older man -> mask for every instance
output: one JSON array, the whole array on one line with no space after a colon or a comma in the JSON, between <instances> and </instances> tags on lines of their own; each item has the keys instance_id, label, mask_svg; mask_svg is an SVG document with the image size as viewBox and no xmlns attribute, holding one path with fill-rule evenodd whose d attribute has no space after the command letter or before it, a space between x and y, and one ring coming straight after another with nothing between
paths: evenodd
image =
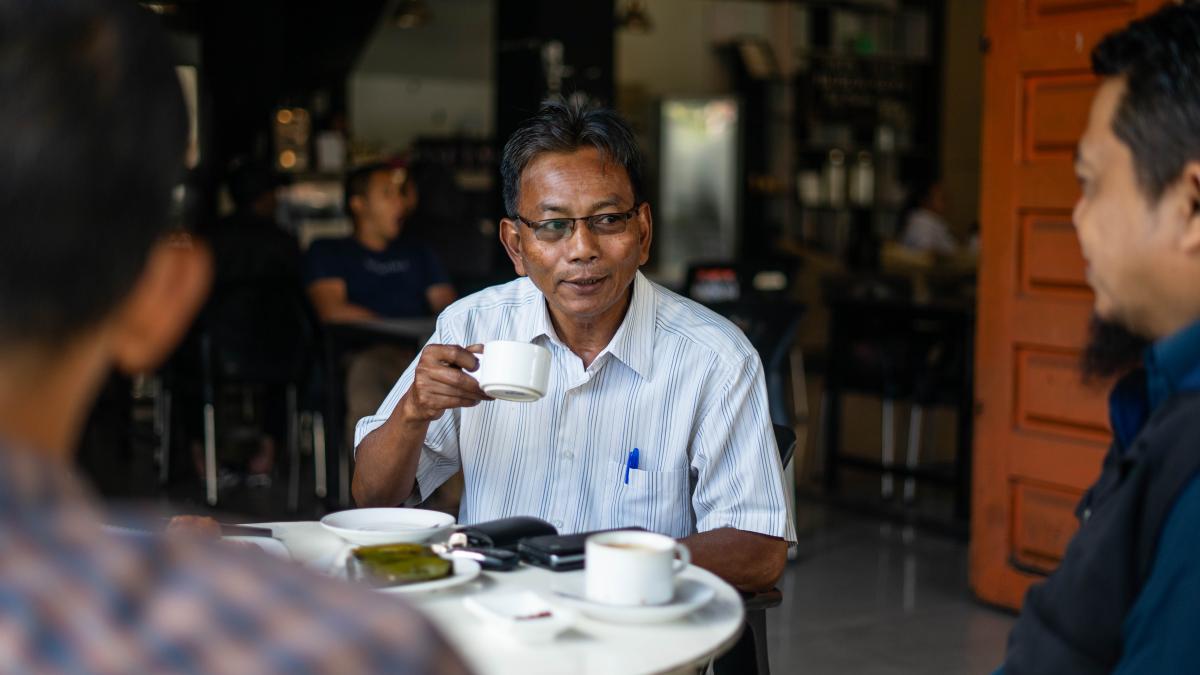
<instances>
[{"instance_id":1,"label":"older man","mask_svg":"<svg viewBox=\"0 0 1200 675\"><path fill-rule=\"evenodd\" d=\"M1073 218L1085 258L1101 329L1096 331L1088 363L1093 372L1115 372L1142 361L1118 383L1109 401L1114 439L1100 476L1079 505L1080 527L1056 572L1045 582L1031 589L1010 638L1004 673L1200 673L1200 643L1194 634L1200 619L1200 345L1200 76L1200 5L1170 6L1105 39L1092 54L1094 69L1102 78L1077 155L1075 168L1082 190Z\"/></svg>"},{"instance_id":2,"label":"older man","mask_svg":"<svg viewBox=\"0 0 1200 675\"><path fill-rule=\"evenodd\" d=\"M376 415L359 422L354 494L361 506L419 502L460 467L466 476L459 520L473 522L514 515L541 516L566 533L635 525L683 539L696 562L744 589L769 588L780 576L794 529L787 519L780 462L768 414L761 361L740 330L719 316L648 281L637 269L648 259L652 236L652 210L642 197L640 154L630 129L613 112L548 103L507 142L502 160L506 217L499 236L521 279L467 297L442 313L432 341L399 380ZM499 338L543 344L553 355L548 393L536 403L491 401L465 371L476 369L479 344ZM638 448L637 464L624 480L632 449Z\"/></svg>"}]
</instances>

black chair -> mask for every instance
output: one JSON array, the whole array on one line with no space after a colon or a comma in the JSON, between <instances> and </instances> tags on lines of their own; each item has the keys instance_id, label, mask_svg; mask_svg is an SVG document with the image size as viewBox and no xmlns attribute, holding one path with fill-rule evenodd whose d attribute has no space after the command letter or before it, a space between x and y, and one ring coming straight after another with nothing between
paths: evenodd
<instances>
[{"instance_id":1,"label":"black chair","mask_svg":"<svg viewBox=\"0 0 1200 675\"><path fill-rule=\"evenodd\" d=\"M210 505L217 504L217 396L223 387L263 387L275 391L282 390L285 407L289 479L288 508L294 511L298 506L300 454L299 397L316 361L317 325L307 301L295 283L282 280L276 283L261 281L218 288L202 315L200 335L206 498Z\"/></svg>"},{"instance_id":2,"label":"black chair","mask_svg":"<svg viewBox=\"0 0 1200 675\"><path fill-rule=\"evenodd\" d=\"M881 496L886 499L893 497L895 476L903 476L903 502L914 502L916 481L945 484L956 489L955 516L965 522L969 505L970 451L973 397L972 368L973 313L970 306L959 303L915 303L905 299L840 296L831 299L832 318L826 386L825 434L826 484L832 494L838 486L840 467L881 472ZM848 391L878 396L882 403L881 459L877 461L841 453L841 396ZM949 470L919 466L925 413L931 406L952 406L957 412L957 451L954 466ZM903 463L896 461L894 403L905 400L912 402L906 458Z\"/></svg>"},{"instance_id":3,"label":"black chair","mask_svg":"<svg viewBox=\"0 0 1200 675\"><path fill-rule=\"evenodd\" d=\"M759 593L742 593L746 614L746 623L741 636L732 649L714 662L714 674L719 675L751 675L755 673L766 675L770 673L767 644L766 611L782 604L783 593L776 587ZM796 435L790 427L773 425L782 465L786 466L791 461L796 445Z\"/></svg>"}]
</instances>

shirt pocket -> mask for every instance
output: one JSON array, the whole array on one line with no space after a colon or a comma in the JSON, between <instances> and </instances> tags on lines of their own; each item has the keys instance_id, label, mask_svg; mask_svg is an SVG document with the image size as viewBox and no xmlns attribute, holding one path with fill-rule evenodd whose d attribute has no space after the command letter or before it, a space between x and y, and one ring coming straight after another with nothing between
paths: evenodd
<instances>
[{"instance_id":1,"label":"shirt pocket","mask_svg":"<svg viewBox=\"0 0 1200 675\"><path fill-rule=\"evenodd\" d=\"M687 536L692 528L691 503L688 485L688 470L664 470L628 469L628 483L624 481L626 468L625 462L613 462L614 471L618 477L613 503L615 512L613 520L621 526L639 526L651 531L675 537Z\"/></svg>"}]
</instances>

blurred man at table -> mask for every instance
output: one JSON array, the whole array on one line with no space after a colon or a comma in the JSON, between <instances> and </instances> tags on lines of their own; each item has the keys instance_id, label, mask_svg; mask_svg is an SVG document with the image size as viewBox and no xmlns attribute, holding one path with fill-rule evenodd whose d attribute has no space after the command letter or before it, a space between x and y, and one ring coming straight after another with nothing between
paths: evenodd
<instances>
[{"instance_id":1,"label":"blurred man at table","mask_svg":"<svg viewBox=\"0 0 1200 675\"><path fill-rule=\"evenodd\" d=\"M427 246L401 237L406 218L415 210L418 197L415 186L405 168L381 161L351 170L344 181L344 207L354 223L354 236L314 241L307 254L305 275L309 296L320 319L328 323L435 316L456 299L456 294L439 260ZM416 348L392 343L373 345L350 355L346 361L345 395L347 439L351 440L355 422L374 411L416 354Z\"/></svg>"},{"instance_id":2,"label":"blurred man at table","mask_svg":"<svg viewBox=\"0 0 1200 675\"><path fill-rule=\"evenodd\" d=\"M441 313L435 336L395 385L377 414L359 422L354 494L360 506L417 503L461 467L466 475L459 520L468 523L515 515L533 515L551 522L564 533L634 525L680 538L690 546L694 561L747 591L771 587L781 574L794 532L787 516L779 454L768 413L762 365L752 345L733 323L647 280L638 269L648 258L652 235L652 208L644 201L640 154L630 128L611 111L547 103L508 140L501 163L507 218L502 221L501 240L521 278L465 298ZM527 404L490 400L464 370L475 370L480 343L501 339L538 343L552 352L549 392L541 400Z\"/></svg>"},{"instance_id":3,"label":"blurred man at table","mask_svg":"<svg viewBox=\"0 0 1200 675\"><path fill-rule=\"evenodd\" d=\"M1003 673L1200 673L1200 642L1195 638L1200 613L1200 329L1200 4L1169 7L1105 38L1092 53L1093 69L1102 78L1074 162L1082 193L1072 215L1095 295L1096 324L1085 364L1092 375L1124 374L1110 395L1110 415L1114 438L1099 478L1077 506L1080 525L1056 571L1046 581L1031 588L1010 637Z\"/></svg>"},{"instance_id":4,"label":"blurred man at table","mask_svg":"<svg viewBox=\"0 0 1200 675\"><path fill-rule=\"evenodd\" d=\"M348 173L344 183L345 210L353 222L354 234L350 237L314 241L307 254L306 272L309 295L321 319L327 323L437 315L457 297L440 262L427 247L400 237L406 217L415 209L417 196L405 168L381 162L357 168Z\"/></svg>"},{"instance_id":5,"label":"blurred man at table","mask_svg":"<svg viewBox=\"0 0 1200 675\"><path fill-rule=\"evenodd\" d=\"M0 0L0 202L5 224L0 229L0 665L5 673L400 673L461 673L464 667L429 624L403 604L262 556L224 549L220 542L120 536L104 532L102 508L72 468L73 447L96 390L112 367L145 373L170 351L203 300L211 274L209 255L183 235L165 236L173 188L181 178L188 124L168 42L148 13L126 0L66 0L51 3Z\"/></svg>"}]
</instances>

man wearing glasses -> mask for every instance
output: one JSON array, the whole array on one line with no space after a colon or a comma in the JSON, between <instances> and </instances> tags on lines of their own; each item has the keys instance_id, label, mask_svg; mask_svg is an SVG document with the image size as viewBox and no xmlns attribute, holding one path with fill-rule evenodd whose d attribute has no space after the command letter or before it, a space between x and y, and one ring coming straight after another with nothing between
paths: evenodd
<instances>
[{"instance_id":1,"label":"man wearing glasses","mask_svg":"<svg viewBox=\"0 0 1200 675\"><path fill-rule=\"evenodd\" d=\"M636 525L684 540L696 562L746 591L770 588L781 575L794 530L787 517L780 461L768 413L762 365L757 353L739 329L721 317L648 281L637 269L647 261L652 237L652 212L642 197L641 157L631 130L613 111L548 103L509 138L501 161L505 206L500 237L520 279L464 298L444 311L429 344L396 384L376 415L359 421L353 490L360 507L419 503L460 467L466 477L459 522L470 523L517 515L540 516L565 533ZM552 352L551 372L547 395L532 404L491 400L465 371L474 371L482 343L494 340L533 341Z\"/></svg>"}]
</instances>

